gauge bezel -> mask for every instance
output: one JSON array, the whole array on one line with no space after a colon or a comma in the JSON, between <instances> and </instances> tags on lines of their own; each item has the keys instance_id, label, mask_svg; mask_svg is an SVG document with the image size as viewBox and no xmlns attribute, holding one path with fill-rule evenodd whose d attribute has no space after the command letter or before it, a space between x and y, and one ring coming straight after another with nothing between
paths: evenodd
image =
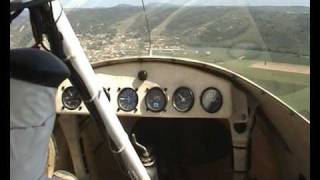
<instances>
[{"instance_id":1,"label":"gauge bezel","mask_svg":"<svg viewBox=\"0 0 320 180\"><path fill-rule=\"evenodd\" d=\"M135 89L128 87L124 88L122 88L119 92L117 98L117 102L119 109L125 112L129 112L135 110L138 104L139 100L138 94L137 93ZM130 110L128 110L124 109L121 105L120 107L119 97L121 93L125 90L126 90L129 89L135 92L135 95L137 100L134 108Z\"/></svg>"},{"instance_id":2,"label":"gauge bezel","mask_svg":"<svg viewBox=\"0 0 320 180\"><path fill-rule=\"evenodd\" d=\"M145 103L146 109L147 111L158 112L164 111L167 105L168 100L167 95L165 91L159 87L152 87L152 88L147 90L147 92L145 96ZM147 100L148 94L149 96L150 91L152 91L153 90L160 90L164 96L165 97L164 100L164 105L161 109L157 110L156 110L149 108Z\"/></svg>"},{"instance_id":3,"label":"gauge bezel","mask_svg":"<svg viewBox=\"0 0 320 180\"><path fill-rule=\"evenodd\" d=\"M205 89L204 89L201 94L200 98L200 102L202 107L206 112L210 113L214 113L218 112L221 108L223 104L223 98L222 93L219 91L220 90L214 87L209 87ZM216 110L212 112L207 110L204 106L203 101L203 97L205 92L211 89L216 90L220 96L221 98L221 102Z\"/></svg>"},{"instance_id":4,"label":"gauge bezel","mask_svg":"<svg viewBox=\"0 0 320 180\"><path fill-rule=\"evenodd\" d=\"M192 92L191 88L184 86L180 86L182 87L178 87L174 92L172 96L172 103L175 109L179 112L187 112L191 110L194 104L195 99L193 91ZM188 91L192 97L192 101L190 106L185 110L183 110L178 107L177 108L176 102L174 96L175 98L176 93L180 90L182 89L184 89L188 90Z\"/></svg>"},{"instance_id":5,"label":"gauge bezel","mask_svg":"<svg viewBox=\"0 0 320 180\"><path fill-rule=\"evenodd\" d=\"M65 87L61 95L61 99L63 106L64 107L68 109L69 110L74 110L80 107L82 103L82 101L81 97L79 97L80 101L80 105L79 103L75 108L71 108L68 104L67 106L66 104L63 97L64 97L64 93L69 89L73 89L72 88L77 90L75 87L71 86L70 86L66 88Z\"/></svg>"}]
</instances>

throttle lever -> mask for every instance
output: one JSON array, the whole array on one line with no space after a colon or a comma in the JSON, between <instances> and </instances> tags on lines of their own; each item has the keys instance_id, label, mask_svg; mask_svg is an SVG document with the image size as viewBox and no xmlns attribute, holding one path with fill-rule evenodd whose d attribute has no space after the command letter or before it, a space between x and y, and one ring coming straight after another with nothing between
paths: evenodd
<instances>
[{"instance_id":1,"label":"throttle lever","mask_svg":"<svg viewBox=\"0 0 320 180\"><path fill-rule=\"evenodd\" d=\"M142 151L142 156L145 157L150 157L151 155L151 154L146 147L141 144L137 142L136 136L133 132L132 137L133 145L138 148Z\"/></svg>"},{"instance_id":2,"label":"throttle lever","mask_svg":"<svg viewBox=\"0 0 320 180\"><path fill-rule=\"evenodd\" d=\"M138 152L140 158L148 173L151 179L152 180L158 180L158 173L157 169L156 160L154 156L152 155L151 150L146 147L138 142L135 134L133 132L131 136L132 138L132 142L134 146L135 147L141 151L141 156Z\"/></svg>"}]
</instances>

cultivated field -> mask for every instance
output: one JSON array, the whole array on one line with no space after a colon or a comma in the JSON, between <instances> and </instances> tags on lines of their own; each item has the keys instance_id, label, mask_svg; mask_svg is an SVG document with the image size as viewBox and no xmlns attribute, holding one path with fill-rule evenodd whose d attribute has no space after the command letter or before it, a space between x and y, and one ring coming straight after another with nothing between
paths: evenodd
<instances>
[{"instance_id":1,"label":"cultivated field","mask_svg":"<svg viewBox=\"0 0 320 180\"><path fill-rule=\"evenodd\" d=\"M285 72L296 73L306 74L310 74L310 66L302 65L291 64L287 63L282 63L272 62L266 63L262 62L258 62L256 63L255 63L250 66L251 68L255 68L267 70L281 71Z\"/></svg>"},{"instance_id":2,"label":"cultivated field","mask_svg":"<svg viewBox=\"0 0 320 180\"><path fill-rule=\"evenodd\" d=\"M237 60L234 60L220 63L220 65L236 72L252 80L266 89L277 96L304 116L309 119L310 113L310 76L309 72L310 66L290 64L279 63L273 62L267 62L267 68L264 68L264 63L263 61Z\"/></svg>"}]
</instances>

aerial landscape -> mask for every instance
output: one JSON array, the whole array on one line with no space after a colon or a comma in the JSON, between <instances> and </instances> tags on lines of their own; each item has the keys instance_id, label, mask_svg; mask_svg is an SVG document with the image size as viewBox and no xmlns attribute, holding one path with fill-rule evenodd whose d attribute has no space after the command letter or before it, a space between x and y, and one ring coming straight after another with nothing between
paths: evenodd
<instances>
[{"instance_id":1,"label":"aerial landscape","mask_svg":"<svg viewBox=\"0 0 320 180\"><path fill-rule=\"evenodd\" d=\"M169 4L148 4L146 8L148 19L149 30L146 26L145 16L141 6L136 6L125 4L121 4L113 7L64 9L90 61L95 62L129 56L139 56L156 55L188 58L215 64L227 68L252 80L278 97L309 120L310 86L310 18L309 7L295 6L251 6L247 7L227 6L180 6ZM34 43L27 13L25 13L10 25L10 48L25 47L31 47ZM151 42L151 49L148 48ZM150 31L150 40L148 32Z\"/></svg>"}]
</instances>

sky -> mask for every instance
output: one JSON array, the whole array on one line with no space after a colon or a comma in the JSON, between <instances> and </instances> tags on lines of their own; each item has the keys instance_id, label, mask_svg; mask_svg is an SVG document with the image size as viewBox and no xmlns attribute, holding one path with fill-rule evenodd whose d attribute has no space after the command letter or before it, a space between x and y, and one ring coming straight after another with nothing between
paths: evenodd
<instances>
[{"instance_id":1,"label":"sky","mask_svg":"<svg viewBox=\"0 0 320 180\"><path fill-rule=\"evenodd\" d=\"M310 7L310 0L144 0L144 4L157 3L167 3L179 5L202 5L223 6L305 6ZM88 8L99 7L110 7L115 6L121 4L126 4L140 6L141 4L141 0L60 0L65 8L84 7Z\"/></svg>"}]
</instances>

